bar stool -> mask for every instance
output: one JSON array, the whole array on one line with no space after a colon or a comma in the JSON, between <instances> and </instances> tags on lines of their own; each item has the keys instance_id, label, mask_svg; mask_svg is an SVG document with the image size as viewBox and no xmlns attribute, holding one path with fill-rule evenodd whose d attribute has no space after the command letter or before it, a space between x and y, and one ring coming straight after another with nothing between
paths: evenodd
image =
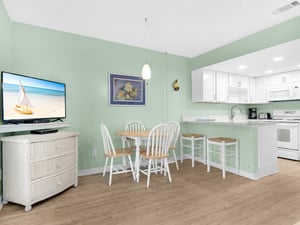
<instances>
[{"instance_id":1,"label":"bar stool","mask_svg":"<svg viewBox=\"0 0 300 225\"><path fill-rule=\"evenodd\" d=\"M238 143L237 139L222 137L214 137L212 138L208 138L207 141L207 172L210 172L210 166L212 166L223 169L222 170L222 177L225 178L226 176L226 170L234 173L239 174L239 162L238 147ZM231 146L234 146L234 148L227 148Z\"/></svg>"},{"instance_id":2,"label":"bar stool","mask_svg":"<svg viewBox=\"0 0 300 225\"><path fill-rule=\"evenodd\" d=\"M206 164L206 136L202 134L188 133L184 134L183 133L180 137L180 141L181 159L181 164L183 161L184 156L185 158L192 159L192 167L194 167L195 156L196 157L197 157L199 162ZM183 151L184 148L189 148L191 151L192 152L188 154L184 154Z\"/></svg>"}]
</instances>

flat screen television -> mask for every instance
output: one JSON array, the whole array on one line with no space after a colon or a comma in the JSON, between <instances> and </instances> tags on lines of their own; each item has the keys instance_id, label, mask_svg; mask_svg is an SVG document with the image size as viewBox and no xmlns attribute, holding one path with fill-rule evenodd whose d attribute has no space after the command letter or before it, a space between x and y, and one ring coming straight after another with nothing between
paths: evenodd
<instances>
[{"instance_id":1,"label":"flat screen television","mask_svg":"<svg viewBox=\"0 0 300 225\"><path fill-rule=\"evenodd\" d=\"M2 119L3 123L28 123L49 122L59 120L66 118L66 85L63 83L18 74L2 71L1 74L1 78L2 110Z\"/></svg>"}]
</instances>

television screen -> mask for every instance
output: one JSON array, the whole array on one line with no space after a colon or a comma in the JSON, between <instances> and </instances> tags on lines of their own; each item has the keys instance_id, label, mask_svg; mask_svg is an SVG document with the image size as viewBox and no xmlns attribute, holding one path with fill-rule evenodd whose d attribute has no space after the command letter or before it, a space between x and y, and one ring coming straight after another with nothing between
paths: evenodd
<instances>
[{"instance_id":1,"label":"television screen","mask_svg":"<svg viewBox=\"0 0 300 225\"><path fill-rule=\"evenodd\" d=\"M61 119L66 117L66 85L63 83L41 79L2 71L1 75L2 87L2 122L35 122L44 121L47 119Z\"/></svg>"}]
</instances>

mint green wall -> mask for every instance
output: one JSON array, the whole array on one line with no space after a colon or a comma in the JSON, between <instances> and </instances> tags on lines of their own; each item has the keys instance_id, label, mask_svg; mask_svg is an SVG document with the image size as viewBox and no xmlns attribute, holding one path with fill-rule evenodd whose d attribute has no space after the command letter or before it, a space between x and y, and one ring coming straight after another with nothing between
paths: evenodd
<instances>
[{"instance_id":1,"label":"mint green wall","mask_svg":"<svg viewBox=\"0 0 300 225\"><path fill-rule=\"evenodd\" d=\"M170 120L180 120L180 115L184 113L192 114L211 113L228 113L230 104L217 104L191 103L191 81L190 70L218 62L300 37L300 17L291 20L276 26L257 33L235 42L191 59L157 52L149 51L149 59L152 70L152 77L147 88L147 105L140 107L109 106L108 101L108 72L139 76L145 57L145 53L143 49L56 31L13 22L10 21L0 0L0 24L1 28L0 45L0 70L7 70L15 72L63 82L67 83L67 121L71 122L72 126L69 130L80 131L79 148L79 169L86 169L103 166L103 154L98 127L101 121L107 124L117 145L120 145L119 138L114 135L114 131L122 129L126 122L133 119L141 120L149 127L160 122ZM297 107L296 103L275 103L259 107L272 107ZM173 91L171 85L176 78L182 87L179 92ZM97 150L97 158L92 158L90 150L96 146ZM183 125L183 130L188 128Z\"/></svg>"},{"instance_id":2,"label":"mint green wall","mask_svg":"<svg viewBox=\"0 0 300 225\"><path fill-rule=\"evenodd\" d=\"M176 78L180 81L189 76L189 62L187 58L156 52L147 52L152 71L152 77L147 86L147 106L128 107L122 106L109 106L108 101L108 72L140 76L146 52L142 49L81 36L41 28L13 22L13 64L12 71L20 73L63 82L67 83L67 121L72 123L71 130L80 132L79 145L79 169L88 169L103 166L104 162L102 143L100 139L99 125L102 121L107 125L113 138L120 148L120 138L115 136L114 132L123 128L126 123L131 120L139 120L143 122L150 128L157 123L169 120L180 120L181 110L180 103L184 100L181 95L186 91L183 84L182 91L176 92L172 90L172 83ZM92 159L91 152L95 146L98 151L97 157Z\"/></svg>"},{"instance_id":3,"label":"mint green wall","mask_svg":"<svg viewBox=\"0 0 300 225\"><path fill-rule=\"evenodd\" d=\"M191 59L191 69L199 68L220 62L256 51L286 42L300 38L300 16L299 16L292 19L272 27L259 32L253 34L241 39L198 56Z\"/></svg>"},{"instance_id":4,"label":"mint green wall","mask_svg":"<svg viewBox=\"0 0 300 225\"><path fill-rule=\"evenodd\" d=\"M12 27L11 23L9 19L6 11L1 1L0 4L0 26L1 30L0 41L0 70L9 70L11 66L11 43Z\"/></svg>"},{"instance_id":5,"label":"mint green wall","mask_svg":"<svg viewBox=\"0 0 300 225\"><path fill-rule=\"evenodd\" d=\"M8 17L7 13L3 5L1 0L0 2L0 26L1 30L0 41L0 71L10 70L11 68L12 58L11 49L12 45L11 41L12 37L12 27L11 22ZM2 184L1 186L2 180L2 173L0 173L0 197L2 194ZM0 146L0 167L2 170L2 150ZM1 203L1 198L0 201Z\"/></svg>"}]
</instances>

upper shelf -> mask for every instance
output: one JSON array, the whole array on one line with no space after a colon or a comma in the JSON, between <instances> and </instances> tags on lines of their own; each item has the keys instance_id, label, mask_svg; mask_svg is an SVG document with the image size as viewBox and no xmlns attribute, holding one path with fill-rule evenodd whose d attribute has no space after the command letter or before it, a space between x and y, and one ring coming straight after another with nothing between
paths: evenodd
<instances>
[{"instance_id":1,"label":"upper shelf","mask_svg":"<svg viewBox=\"0 0 300 225\"><path fill-rule=\"evenodd\" d=\"M43 129L47 129L62 128L71 126L71 123L65 122L51 122L49 123L45 123L27 124L8 124L0 125L0 133L18 132L25 131L38 130Z\"/></svg>"}]
</instances>

